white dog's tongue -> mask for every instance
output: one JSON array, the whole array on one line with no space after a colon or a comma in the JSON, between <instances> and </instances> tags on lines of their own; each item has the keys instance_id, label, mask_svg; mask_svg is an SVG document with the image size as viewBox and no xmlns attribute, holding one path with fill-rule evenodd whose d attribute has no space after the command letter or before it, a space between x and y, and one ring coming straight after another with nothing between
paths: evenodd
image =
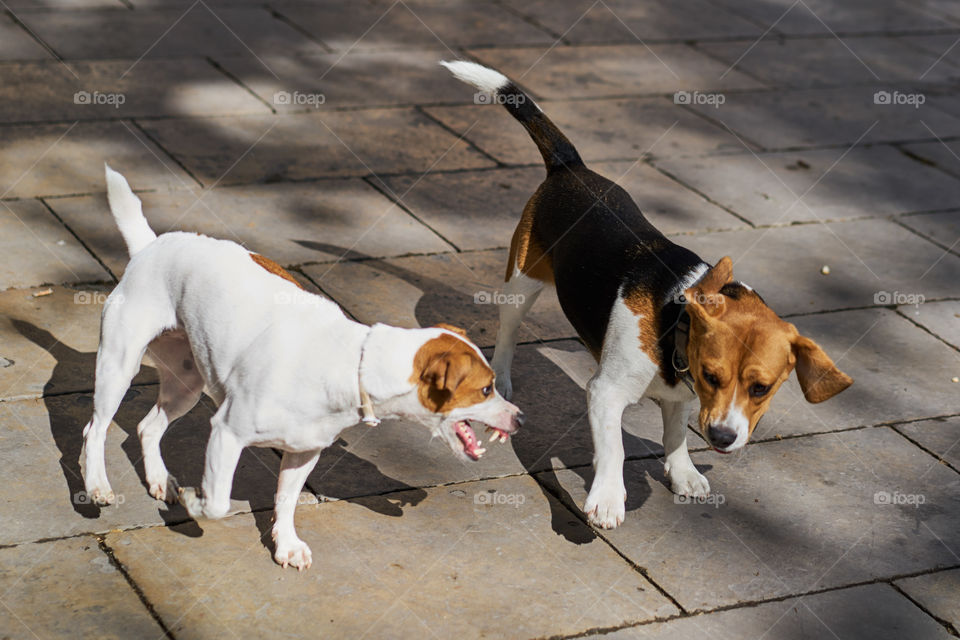
<instances>
[{"instance_id":1,"label":"white dog's tongue","mask_svg":"<svg viewBox=\"0 0 960 640\"><path fill-rule=\"evenodd\" d=\"M474 432L467 421L458 421L455 426L455 432L463 445L464 452L473 460L478 460L486 450L480 447Z\"/></svg>"}]
</instances>

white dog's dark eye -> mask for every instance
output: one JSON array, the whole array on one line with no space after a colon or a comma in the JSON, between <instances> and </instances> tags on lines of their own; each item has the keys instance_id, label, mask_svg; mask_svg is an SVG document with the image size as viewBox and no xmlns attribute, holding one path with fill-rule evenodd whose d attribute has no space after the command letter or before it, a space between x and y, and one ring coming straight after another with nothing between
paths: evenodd
<instances>
[{"instance_id":1,"label":"white dog's dark eye","mask_svg":"<svg viewBox=\"0 0 960 640\"><path fill-rule=\"evenodd\" d=\"M702 373L704 380L711 386L715 388L720 386L719 379L713 374L704 369Z\"/></svg>"},{"instance_id":2,"label":"white dog's dark eye","mask_svg":"<svg viewBox=\"0 0 960 640\"><path fill-rule=\"evenodd\" d=\"M493 390L491 385L488 385L482 389L482 392L485 397L490 396Z\"/></svg>"},{"instance_id":3,"label":"white dog's dark eye","mask_svg":"<svg viewBox=\"0 0 960 640\"><path fill-rule=\"evenodd\" d=\"M749 387L749 392L750 396L757 398L762 397L767 394L770 389L770 386L759 383L755 383Z\"/></svg>"}]
</instances>

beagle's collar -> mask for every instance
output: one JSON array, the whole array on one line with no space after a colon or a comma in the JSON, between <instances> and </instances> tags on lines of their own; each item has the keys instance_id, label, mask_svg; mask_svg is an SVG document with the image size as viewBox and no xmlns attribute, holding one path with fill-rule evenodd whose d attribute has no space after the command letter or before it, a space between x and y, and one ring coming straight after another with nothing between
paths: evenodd
<instances>
[{"instance_id":1,"label":"beagle's collar","mask_svg":"<svg viewBox=\"0 0 960 640\"><path fill-rule=\"evenodd\" d=\"M690 372L689 365L686 354L689 336L690 320L689 315L684 307L682 307L674 327L674 347L671 359L671 363L675 371L677 377L693 392L693 378Z\"/></svg>"}]
</instances>

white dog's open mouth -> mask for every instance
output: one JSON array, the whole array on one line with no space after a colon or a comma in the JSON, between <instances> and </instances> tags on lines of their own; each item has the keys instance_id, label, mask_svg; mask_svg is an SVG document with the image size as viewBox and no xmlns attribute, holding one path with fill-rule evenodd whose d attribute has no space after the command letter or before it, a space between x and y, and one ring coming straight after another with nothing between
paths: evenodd
<instances>
[{"instance_id":1,"label":"white dog's open mouth","mask_svg":"<svg viewBox=\"0 0 960 640\"><path fill-rule=\"evenodd\" d=\"M470 423L466 420L459 420L454 425L454 431L463 446L463 451L470 459L477 461L487 450L480 446L480 442L477 437ZM499 440L501 443L505 443L509 437L508 433L492 426L487 426L486 431L492 431L493 433L489 441Z\"/></svg>"}]
</instances>

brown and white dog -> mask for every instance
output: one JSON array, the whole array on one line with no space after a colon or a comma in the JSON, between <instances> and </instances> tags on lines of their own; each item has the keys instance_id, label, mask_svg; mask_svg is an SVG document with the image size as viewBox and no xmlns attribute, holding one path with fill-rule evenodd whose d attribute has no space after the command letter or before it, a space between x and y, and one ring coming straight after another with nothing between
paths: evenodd
<instances>
[{"instance_id":1,"label":"brown and white dog","mask_svg":"<svg viewBox=\"0 0 960 640\"><path fill-rule=\"evenodd\" d=\"M93 418L84 428L84 487L93 504L108 505L116 500L106 475L104 445L107 429L146 351L156 363L160 381L158 402L138 426L148 491L157 499L174 502L179 499L191 517L223 517L229 509L233 475L242 450L249 445L282 449L273 531L276 562L302 569L311 566L311 551L294 530L294 509L301 491L322 450L335 441L342 430L361 421L375 424L379 417L412 419L424 424L463 458L477 460L484 452L470 423L485 425L501 443L522 424L522 413L494 389L494 374L480 350L456 327L407 329L378 324L369 326L350 320L334 302L301 290L295 279L275 263L235 243L178 231L156 236L142 214L140 202L121 175L107 168L108 201L132 259L104 307L96 369ZM219 407L211 422L201 489L180 488L161 458L160 441L169 423L190 411L204 391Z\"/></svg>"},{"instance_id":2,"label":"brown and white dog","mask_svg":"<svg viewBox=\"0 0 960 640\"><path fill-rule=\"evenodd\" d=\"M714 449L727 454L744 446L779 387L794 368L805 397L812 404L829 399L852 384L817 344L778 317L751 287L733 280L731 259L725 256L713 268L689 250L671 242L651 225L624 189L587 168L571 143L524 92L499 72L471 62L441 62L458 78L490 95L524 126L544 158L548 175L527 203L511 241L505 288L506 298L519 303L500 306L500 327L492 363L500 390L507 399L512 395L510 372L517 328L546 283L554 284L562 309L600 365L587 387L588 414L595 448L595 477L583 509L592 523L610 529L623 522L625 496L621 419L624 408L646 396L661 406L664 428L665 469L675 493L700 498L710 495L709 481L695 469L686 448L686 423L697 396L700 402L699 428Z\"/></svg>"}]
</instances>

